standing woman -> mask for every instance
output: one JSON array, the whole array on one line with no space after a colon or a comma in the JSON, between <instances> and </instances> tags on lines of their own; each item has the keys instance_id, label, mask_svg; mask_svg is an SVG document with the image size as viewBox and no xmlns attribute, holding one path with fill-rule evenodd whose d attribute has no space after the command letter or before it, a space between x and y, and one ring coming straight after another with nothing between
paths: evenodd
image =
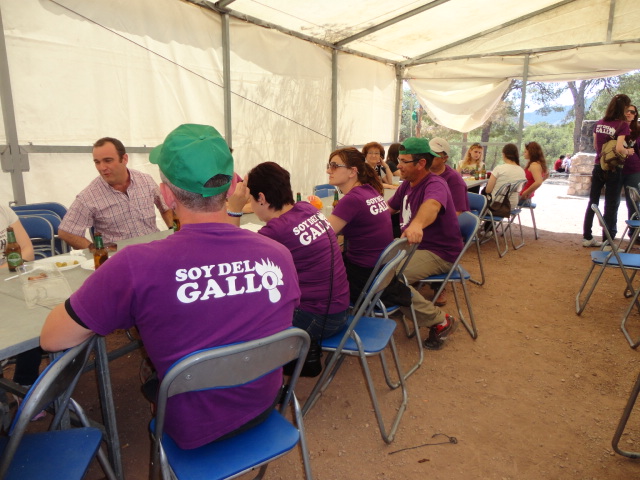
<instances>
[{"instance_id":1,"label":"standing woman","mask_svg":"<svg viewBox=\"0 0 640 480\"><path fill-rule=\"evenodd\" d=\"M623 187L630 186L638 189L640 181L640 149L637 141L640 134L640 129L638 125L638 114L636 105L630 105L625 112L625 117L630 129L630 134L625 137L625 144L633 149L634 153L628 156L625 162L622 170L623 182ZM625 187L624 189L628 213L629 220L635 212L632 202ZM629 230L629 236L631 237L633 232Z\"/></svg>"},{"instance_id":2,"label":"standing woman","mask_svg":"<svg viewBox=\"0 0 640 480\"><path fill-rule=\"evenodd\" d=\"M548 169L544 155L541 146L536 142L530 142L525 145L525 149L523 153L525 158L528 162L525 169L526 182L520 194L520 204L530 199L534 196L534 192L541 186L543 182L548 176Z\"/></svg>"},{"instance_id":3,"label":"standing woman","mask_svg":"<svg viewBox=\"0 0 640 480\"><path fill-rule=\"evenodd\" d=\"M337 333L346 322L349 303L349 291L345 269L336 236L328 223L315 207L307 202L294 202L289 173L275 162L265 162L256 166L248 173L247 186L253 211L266 225L257 232L285 245L291 252L298 276L301 293L300 305L294 311L293 325L306 330L313 339L319 340Z\"/></svg>"},{"instance_id":4,"label":"standing woman","mask_svg":"<svg viewBox=\"0 0 640 480\"><path fill-rule=\"evenodd\" d=\"M391 169L384 160L385 151L383 146L377 142L371 142L364 145L362 152L365 155L366 161L376 172L381 179L382 183L391 186L393 183L393 177Z\"/></svg>"},{"instance_id":5,"label":"standing woman","mask_svg":"<svg viewBox=\"0 0 640 480\"><path fill-rule=\"evenodd\" d=\"M620 192L622 185L622 168L616 168L612 170L604 171L600 165L599 159L603 145L611 139L616 139L616 151L621 154L630 155L634 153L632 148L625 148L625 137L630 134L630 129L625 117L625 112L631 105L630 98L622 93L614 96L608 105L604 117L594 125L594 147L596 151L595 163L592 173L590 194L583 225L583 247L598 247L603 244L593 238L592 231L594 215L591 204L599 204L601 189L605 188L604 220L613 239L617 232L616 220L620 199Z\"/></svg>"},{"instance_id":6,"label":"standing woman","mask_svg":"<svg viewBox=\"0 0 640 480\"><path fill-rule=\"evenodd\" d=\"M365 156L354 147L345 147L331 153L327 169L330 184L338 187L344 195L334 209L328 220L336 234L343 234L345 241L345 252L343 256L349 283L351 300L356 301L372 271L381 253L393 240L391 218L388 206L383 197L383 187L377 174L365 160Z\"/></svg>"}]
</instances>

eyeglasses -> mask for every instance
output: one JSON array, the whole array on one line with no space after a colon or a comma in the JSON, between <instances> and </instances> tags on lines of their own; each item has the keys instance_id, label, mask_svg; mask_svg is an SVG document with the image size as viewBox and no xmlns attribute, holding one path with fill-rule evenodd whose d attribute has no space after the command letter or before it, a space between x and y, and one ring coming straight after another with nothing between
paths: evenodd
<instances>
[{"instance_id":1,"label":"eyeglasses","mask_svg":"<svg viewBox=\"0 0 640 480\"><path fill-rule=\"evenodd\" d=\"M341 167L346 168L351 168L348 166L343 164L339 164L335 162L331 162L326 165L326 167L327 169L334 170Z\"/></svg>"},{"instance_id":2,"label":"eyeglasses","mask_svg":"<svg viewBox=\"0 0 640 480\"><path fill-rule=\"evenodd\" d=\"M406 160L398 159L398 162L404 164L415 163L419 161L420 160Z\"/></svg>"},{"instance_id":3,"label":"eyeglasses","mask_svg":"<svg viewBox=\"0 0 640 480\"><path fill-rule=\"evenodd\" d=\"M377 152L373 153L375 152L371 152L367 153L367 156L381 156L381 154Z\"/></svg>"},{"instance_id":4,"label":"eyeglasses","mask_svg":"<svg viewBox=\"0 0 640 480\"><path fill-rule=\"evenodd\" d=\"M626 114L627 113L630 113L634 115L637 115L637 111L633 110L627 110Z\"/></svg>"}]
</instances>

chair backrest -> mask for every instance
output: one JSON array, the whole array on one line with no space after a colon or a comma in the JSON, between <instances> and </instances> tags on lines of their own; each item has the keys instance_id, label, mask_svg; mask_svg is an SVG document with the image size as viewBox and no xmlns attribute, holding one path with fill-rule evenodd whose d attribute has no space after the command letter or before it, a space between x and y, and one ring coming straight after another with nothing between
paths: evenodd
<instances>
[{"instance_id":1,"label":"chair backrest","mask_svg":"<svg viewBox=\"0 0 640 480\"><path fill-rule=\"evenodd\" d=\"M487 197L483 195L471 192L467 192L468 199L469 203L470 211L477 216L482 217L485 213L487 206Z\"/></svg>"},{"instance_id":2,"label":"chair backrest","mask_svg":"<svg viewBox=\"0 0 640 480\"><path fill-rule=\"evenodd\" d=\"M314 188L314 195L315 195L322 198L327 197L333 196L335 191L337 190L337 187L333 185L329 184L322 184L320 185L316 185Z\"/></svg>"},{"instance_id":3,"label":"chair backrest","mask_svg":"<svg viewBox=\"0 0 640 480\"><path fill-rule=\"evenodd\" d=\"M634 214L636 219L640 219L640 212L639 208L640 198L640 193L636 187L627 186L627 191L635 212Z\"/></svg>"},{"instance_id":4,"label":"chair backrest","mask_svg":"<svg viewBox=\"0 0 640 480\"><path fill-rule=\"evenodd\" d=\"M37 215L46 216L54 216L60 221L61 219L56 213L50 210L38 209L21 209L15 210L14 210L18 217L25 216L34 215L39 216Z\"/></svg>"},{"instance_id":5,"label":"chair backrest","mask_svg":"<svg viewBox=\"0 0 640 480\"><path fill-rule=\"evenodd\" d=\"M468 244L470 244L474 237L478 228L480 221L477 216L470 212L462 212L458 217L462 238L466 248Z\"/></svg>"},{"instance_id":6,"label":"chair backrest","mask_svg":"<svg viewBox=\"0 0 640 480\"><path fill-rule=\"evenodd\" d=\"M405 262L402 267L402 271L398 272L399 277L419 244L409 245L407 238L399 238L393 240L383 251L377 261L373 269L358 298L354 304L353 310L356 311L363 301L369 288L382 268L397 256L398 252L403 251L406 253Z\"/></svg>"},{"instance_id":7,"label":"chair backrest","mask_svg":"<svg viewBox=\"0 0 640 480\"><path fill-rule=\"evenodd\" d=\"M305 359L310 343L309 335L304 330L293 327L267 337L247 342L201 350L188 355L177 362L168 370L160 386L158 397L155 436L156 441L162 438L167 399L176 394L209 389L235 387L248 383L273 371L294 360L298 361L289 382L290 387L281 406L282 414L289 403Z\"/></svg>"},{"instance_id":8,"label":"chair backrest","mask_svg":"<svg viewBox=\"0 0 640 480\"><path fill-rule=\"evenodd\" d=\"M56 214L62 219L67 211L66 207L60 203L54 202L40 202L24 205L12 205L11 207L14 211L25 210L44 210L49 211Z\"/></svg>"},{"instance_id":9,"label":"chair backrest","mask_svg":"<svg viewBox=\"0 0 640 480\"><path fill-rule=\"evenodd\" d=\"M4 478L27 427L35 415L57 400L56 414L49 429L58 429L69 403L71 395L88 360L97 338L93 336L79 345L68 350L52 362L39 376L28 392L20 406L9 432L10 438L2 457L2 462L0 466L0 478Z\"/></svg>"},{"instance_id":10,"label":"chair backrest","mask_svg":"<svg viewBox=\"0 0 640 480\"><path fill-rule=\"evenodd\" d=\"M52 256L56 254L56 233L60 220L52 215L43 216L41 215L27 215L19 217L21 223L34 246L34 252L46 256ZM56 227L55 229L51 221L55 222Z\"/></svg>"}]
</instances>

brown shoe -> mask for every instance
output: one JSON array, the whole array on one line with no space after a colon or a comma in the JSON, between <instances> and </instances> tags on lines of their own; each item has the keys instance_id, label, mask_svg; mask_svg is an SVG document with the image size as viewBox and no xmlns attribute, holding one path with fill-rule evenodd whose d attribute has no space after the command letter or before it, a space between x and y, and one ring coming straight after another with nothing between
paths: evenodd
<instances>
[{"instance_id":1,"label":"brown shoe","mask_svg":"<svg viewBox=\"0 0 640 480\"><path fill-rule=\"evenodd\" d=\"M447 303L446 294L447 293L443 290L436 300L435 298L434 304L439 307L442 307L446 305Z\"/></svg>"}]
</instances>

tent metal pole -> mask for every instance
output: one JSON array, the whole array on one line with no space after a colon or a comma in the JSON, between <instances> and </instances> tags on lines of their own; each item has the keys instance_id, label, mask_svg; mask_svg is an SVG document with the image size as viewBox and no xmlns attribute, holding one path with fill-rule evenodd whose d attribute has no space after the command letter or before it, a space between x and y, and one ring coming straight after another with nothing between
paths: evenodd
<instances>
[{"instance_id":1,"label":"tent metal pole","mask_svg":"<svg viewBox=\"0 0 640 480\"><path fill-rule=\"evenodd\" d=\"M616 0L610 0L610 8L607 29L607 35L606 40L607 42L611 42L612 38L612 33L615 13L616 5Z\"/></svg>"},{"instance_id":2,"label":"tent metal pole","mask_svg":"<svg viewBox=\"0 0 640 480\"><path fill-rule=\"evenodd\" d=\"M331 150L334 151L337 147L338 140L337 137L337 120L338 114L337 110L338 104L338 51L332 48L332 78L331 101Z\"/></svg>"},{"instance_id":3,"label":"tent metal pole","mask_svg":"<svg viewBox=\"0 0 640 480\"><path fill-rule=\"evenodd\" d=\"M529 62L530 57L528 53L524 59L521 97L520 112L519 117L518 140L518 145L519 151L522 151L522 145L524 122L524 112L526 104L526 96L528 76Z\"/></svg>"},{"instance_id":4,"label":"tent metal pole","mask_svg":"<svg viewBox=\"0 0 640 480\"><path fill-rule=\"evenodd\" d=\"M224 116L225 138L229 147L232 148L232 119L231 96L231 77L230 54L230 39L229 16L228 14L221 14L222 28L222 33L223 69L223 84L224 106Z\"/></svg>"},{"instance_id":5,"label":"tent metal pole","mask_svg":"<svg viewBox=\"0 0 640 480\"><path fill-rule=\"evenodd\" d=\"M400 65L395 65L396 77L396 89L395 106L394 119L393 142L399 142L399 130L401 121L403 92L403 80L404 68Z\"/></svg>"},{"instance_id":6,"label":"tent metal pole","mask_svg":"<svg viewBox=\"0 0 640 480\"><path fill-rule=\"evenodd\" d=\"M28 154L21 154L18 139L14 105L13 101L9 69L4 30L2 19L2 13L0 9L0 94L4 124L4 128L8 146L5 150L0 153L0 162L3 172L10 172L14 199L19 205L26 204L26 198L22 171L29 171L29 163Z\"/></svg>"}]
</instances>

